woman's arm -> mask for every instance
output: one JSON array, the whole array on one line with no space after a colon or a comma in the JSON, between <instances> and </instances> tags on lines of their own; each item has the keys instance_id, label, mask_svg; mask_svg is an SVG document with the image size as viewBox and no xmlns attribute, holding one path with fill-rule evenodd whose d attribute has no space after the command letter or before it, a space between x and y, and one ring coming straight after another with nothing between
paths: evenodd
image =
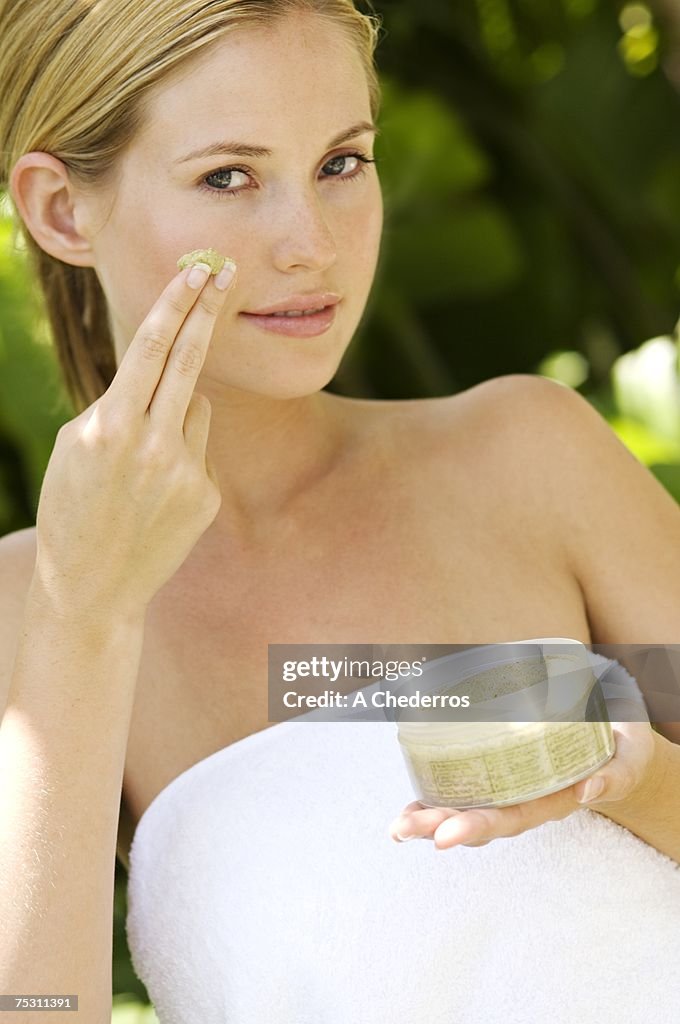
<instances>
[{"instance_id":1,"label":"woman's arm","mask_svg":"<svg viewBox=\"0 0 680 1024\"><path fill-rule=\"evenodd\" d=\"M587 782L602 777L606 789L586 805L622 825L680 863L680 723L669 710L680 709L680 685L672 670L657 680L654 665L642 680L633 663L640 648L655 645L672 651L674 665L680 651L680 508L653 475L627 450L597 411L577 392L540 376L510 375L487 382L487 432L493 439L498 489L511 488L520 476L527 514L536 514L536 530L552 529L554 547L581 588L593 645L606 645L597 651L626 665L648 695L664 710L664 721L656 720L653 706L649 710L662 736L644 722L616 723L617 755ZM458 812L424 808L414 801L390 827L392 838L415 835L434 839L438 849L460 844L481 845L496 838L517 835L546 821L560 819L581 808L586 781L552 795L508 807Z\"/></svg>"},{"instance_id":2,"label":"woman's arm","mask_svg":"<svg viewBox=\"0 0 680 1024\"><path fill-rule=\"evenodd\" d=\"M4 615L1 629L0 738L0 993L49 996L78 995L81 1019L97 1024L110 1022L112 933L116 834L125 755L143 638L143 616L134 622L88 608L66 619L54 611L35 580L28 595L22 626L12 636ZM0 562L5 577L0 597L0 612L10 608L13 575L5 537ZM54 1014L34 1009L9 1013L12 1021L37 1024ZM9 650L19 634L13 672L7 674Z\"/></svg>"}]
</instances>

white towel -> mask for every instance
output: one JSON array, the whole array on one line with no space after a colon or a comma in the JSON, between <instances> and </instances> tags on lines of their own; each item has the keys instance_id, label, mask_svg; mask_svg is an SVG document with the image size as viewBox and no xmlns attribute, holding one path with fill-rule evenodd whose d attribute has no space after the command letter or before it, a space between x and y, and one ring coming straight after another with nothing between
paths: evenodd
<instances>
[{"instance_id":1,"label":"white towel","mask_svg":"<svg viewBox=\"0 0 680 1024\"><path fill-rule=\"evenodd\" d=\"M438 850L426 840L397 845L388 837L388 824L414 798L392 722L288 721L247 737L190 767L159 794L139 822L130 853L127 932L134 967L147 988L161 1024L673 1024L680 1019L680 866L598 812L586 809L513 838L496 840L484 847Z\"/></svg>"}]
</instances>

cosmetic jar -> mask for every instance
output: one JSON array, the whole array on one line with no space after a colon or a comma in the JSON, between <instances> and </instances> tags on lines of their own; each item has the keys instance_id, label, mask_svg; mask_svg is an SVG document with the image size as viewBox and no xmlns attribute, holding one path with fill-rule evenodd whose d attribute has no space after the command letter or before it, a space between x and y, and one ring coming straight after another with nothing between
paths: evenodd
<instances>
[{"instance_id":1,"label":"cosmetic jar","mask_svg":"<svg viewBox=\"0 0 680 1024\"><path fill-rule=\"evenodd\" d=\"M414 790L422 804L460 809L508 805L534 799L567 787L593 773L614 755L615 743L605 703L584 644L565 638L541 638L533 640L478 646L425 665L417 687L430 693L468 695L470 703L465 712L408 711L397 716L398 738Z\"/></svg>"}]
</instances>

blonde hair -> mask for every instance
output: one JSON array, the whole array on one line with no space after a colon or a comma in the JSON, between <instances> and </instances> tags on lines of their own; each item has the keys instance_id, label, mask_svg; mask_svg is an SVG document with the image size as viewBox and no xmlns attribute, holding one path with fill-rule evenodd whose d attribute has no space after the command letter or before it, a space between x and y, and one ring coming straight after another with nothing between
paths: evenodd
<instances>
[{"instance_id":1,"label":"blonde hair","mask_svg":"<svg viewBox=\"0 0 680 1024\"><path fill-rule=\"evenodd\" d=\"M367 75L372 116L378 120L381 92L373 58L382 27L379 15L360 13L353 0L0 0L0 79L3 88L0 109L0 186L9 195L8 182L13 167L23 154L33 151L47 152L64 163L73 179L84 189L107 185L115 178L122 155L144 124L145 104L151 90L188 58L240 25L269 25L274 19L295 11L307 11L326 17L344 29L358 51ZM36 243L14 207L15 229L25 241L30 267L38 281L66 390L79 413L105 392L117 370L106 299L94 268L71 266L49 255Z\"/></svg>"}]
</instances>

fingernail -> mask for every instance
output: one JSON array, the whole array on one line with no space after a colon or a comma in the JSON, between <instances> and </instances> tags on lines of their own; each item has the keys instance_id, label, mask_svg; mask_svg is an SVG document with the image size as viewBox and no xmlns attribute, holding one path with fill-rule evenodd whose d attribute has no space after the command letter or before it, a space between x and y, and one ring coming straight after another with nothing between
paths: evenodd
<instances>
[{"instance_id":1,"label":"fingernail","mask_svg":"<svg viewBox=\"0 0 680 1024\"><path fill-rule=\"evenodd\" d=\"M605 788L605 780L600 777L598 778L592 778L587 781L581 797L577 799L579 803L585 803L591 801L599 796Z\"/></svg>"},{"instance_id":2,"label":"fingernail","mask_svg":"<svg viewBox=\"0 0 680 1024\"><path fill-rule=\"evenodd\" d=\"M236 270L236 264L230 261L226 261L222 269L215 278L215 286L220 290L226 290L234 277Z\"/></svg>"},{"instance_id":3,"label":"fingernail","mask_svg":"<svg viewBox=\"0 0 680 1024\"><path fill-rule=\"evenodd\" d=\"M396 837L399 841L403 843L416 838L416 835L411 835L405 836L400 833L396 833Z\"/></svg>"},{"instance_id":4,"label":"fingernail","mask_svg":"<svg viewBox=\"0 0 680 1024\"><path fill-rule=\"evenodd\" d=\"M187 285L193 289L199 289L204 285L210 275L211 271L210 267L203 263L198 263L193 266L187 278Z\"/></svg>"}]
</instances>

